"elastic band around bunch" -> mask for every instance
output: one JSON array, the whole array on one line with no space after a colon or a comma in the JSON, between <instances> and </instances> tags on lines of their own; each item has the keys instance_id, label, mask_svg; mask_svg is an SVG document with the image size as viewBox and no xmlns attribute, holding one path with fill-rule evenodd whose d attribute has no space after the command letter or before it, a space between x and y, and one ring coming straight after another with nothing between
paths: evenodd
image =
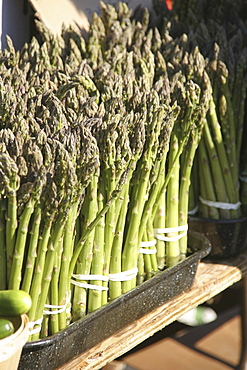
<instances>
[{"instance_id":1,"label":"elastic band around bunch","mask_svg":"<svg viewBox=\"0 0 247 370\"><path fill-rule=\"evenodd\" d=\"M156 254L157 250L156 248L151 249L141 248L139 249L139 253L144 254L146 254L151 255Z\"/></svg>"},{"instance_id":2,"label":"elastic band around bunch","mask_svg":"<svg viewBox=\"0 0 247 370\"><path fill-rule=\"evenodd\" d=\"M43 314L46 315L52 315L61 313L65 311L67 306L67 304L63 304L65 305L45 305L45 308L58 309L53 311L49 310L43 310Z\"/></svg>"},{"instance_id":3,"label":"elastic band around bunch","mask_svg":"<svg viewBox=\"0 0 247 370\"><path fill-rule=\"evenodd\" d=\"M45 304L44 307L47 308L54 309L53 311L51 310L45 310L44 308L43 313L45 315L52 315L59 314L65 311L68 312L70 312L70 308L71 304L67 309L67 306L70 302L69 292L68 294L67 292L66 297L66 301L64 305L59 305Z\"/></svg>"},{"instance_id":4,"label":"elastic band around bunch","mask_svg":"<svg viewBox=\"0 0 247 370\"><path fill-rule=\"evenodd\" d=\"M158 251L157 250L156 248L151 249L147 249L147 248L155 246L157 242L157 240L153 240L149 241L144 241L140 243L140 246L139 253L146 254L154 254Z\"/></svg>"},{"instance_id":5,"label":"elastic band around bunch","mask_svg":"<svg viewBox=\"0 0 247 370\"><path fill-rule=\"evenodd\" d=\"M192 210L188 211L188 215L194 215L198 212L199 208L199 205L196 205Z\"/></svg>"},{"instance_id":6,"label":"elastic band around bunch","mask_svg":"<svg viewBox=\"0 0 247 370\"><path fill-rule=\"evenodd\" d=\"M239 177L239 179L243 182L247 183L247 175L245 174L241 174Z\"/></svg>"},{"instance_id":7,"label":"elastic band around bunch","mask_svg":"<svg viewBox=\"0 0 247 370\"><path fill-rule=\"evenodd\" d=\"M180 240L183 237L187 235L188 225L187 223L186 225L182 225L174 227L164 228L158 228L154 229L155 236L158 240L172 242ZM184 231L180 234L172 236L168 236L160 235L161 234L169 233L182 232L180 231Z\"/></svg>"},{"instance_id":8,"label":"elastic band around bunch","mask_svg":"<svg viewBox=\"0 0 247 370\"><path fill-rule=\"evenodd\" d=\"M138 272L138 268L134 268L129 270L120 272L119 273L109 274L109 280L112 281L127 281L131 280L136 277L136 276Z\"/></svg>"},{"instance_id":9,"label":"elastic band around bunch","mask_svg":"<svg viewBox=\"0 0 247 370\"><path fill-rule=\"evenodd\" d=\"M71 283L76 286L79 287L87 289L91 289L101 291L107 291L109 287L105 287L100 285L92 284L81 282L71 279ZM105 281L107 281L110 279L105 280L106 276L102 275L79 275L73 274L72 277L81 280L103 280L101 278L104 277L104 282ZM97 277L97 279L94 278ZM86 279L84 278L87 277ZM102 277L100 278L98 277Z\"/></svg>"},{"instance_id":10,"label":"elastic band around bunch","mask_svg":"<svg viewBox=\"0 0 247 370\"><path fill-rule=\"evenodd\" d=\"M43 321L43 317L41 317L41 318L35 321L33 321L28 323L29 331L29 335L33 335L39 333L41 330L41 326ZM34 327L37 325L37 326L35 329Z\"/></svg>"},{"instance_id":11,"label":"elastic band around bunch","mask_svg":"<svg viewBox=\"0 0 247 370\"><path fill-rule=\"evenodd\" d=\"M206 200L205 200L200 196L199 198L202 204L212 207L213 207L225 210L236 210L240 208L241 204L241 202L238 202L234 204L230 203L222 202L217 202Z\"/></svg>"},{"instance_id":12,"label":"elastic band around bunch","mask_svg":"<svg viewBox=\"0 0 247 370\"><path fill-rule=\"evenodd\" d=\"M73 274L72 277L79 280L85 281L90 280L92 280L97 281L95 280L103 281L107 281L105 282L109 281L109 277L105 275L97 274L91 274L87 275L81 274Z\"/></svg>"}]
</instances>

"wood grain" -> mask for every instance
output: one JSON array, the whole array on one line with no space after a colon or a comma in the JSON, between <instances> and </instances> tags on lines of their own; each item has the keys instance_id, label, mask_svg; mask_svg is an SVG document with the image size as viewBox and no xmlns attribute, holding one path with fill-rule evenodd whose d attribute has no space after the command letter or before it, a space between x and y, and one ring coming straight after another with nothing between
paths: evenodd
<instances>
[{"instance_id":1,"label":"wood grain","mask_svg":"<svg viewBox=\"0 0 247 370\"><path fill-rule=\"evenodd\" d=\"M218 263L200 263L195 278L193 286L186 292L167 302L147 315L136 321L111 337L77 357L68 363L59 368L59 370L97 370L121 355L125 353L174 321L179 317L191 309L205 302L240 280L247 272L247 254L243 254L230 261Z\"/></svg>"}]
</instances>

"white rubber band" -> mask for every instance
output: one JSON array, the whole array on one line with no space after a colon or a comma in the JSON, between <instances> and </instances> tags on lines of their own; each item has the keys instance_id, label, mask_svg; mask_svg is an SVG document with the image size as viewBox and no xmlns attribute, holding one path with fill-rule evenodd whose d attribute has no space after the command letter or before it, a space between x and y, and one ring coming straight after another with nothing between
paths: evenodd
<instances>
[{"instance_id":1,"label":"white rubber band","mask_svg":"<svg viewBox=\"0 0 247 370\"><path fill-rule=\"evenodd\" d=\"M151 240L149 241L144 241L140 243L140 247L142 248L146 248L155 246L157 242L157 240Z\"/></svg>"},{"instance_id":2,"label":"white rubber band","mask_svg":"<svg viewBox=\"0 0 247 370\"><path fill-rule=\"evenodd\" d=\"M187 231L188 229L188 224L184 225L182 225L173 227L165 228L155 228L154 231L155 234L168 233L174 232Z\"/></svg>"},{"instance_id":3,"label":"white rubber band","mask_svg":"<svg viewBox=\"0 0 247 370\"><path fill-rule=\"evenodd\" d=\"M67 291L66 296L66 303L63 305L59 305L45 304L44 307L45 308L56 309L58 310L46 310L44 309L43 312L44 315L52 315L61 313L65 311L65 309L67 313L68 312L67 310L71 308L69 306L67 309L67 307L70 302L70 295Z\"/></svg>"},{"instance_id":4,"label":"white rubber band","mask_svg":"<svg viewBox=\"0 0 247 370\"><path fill-rule=\"evenodd\" d=\"M156 247L152 249L142 248L139 249L139 253L144 254L153 255L151 254L156 254L157 250Z\"/></svg>"},{"instance_id":5,"label":"white rubber band","mask_svg":"<svg viewBox=\"0 0 247 370\"><path fill-rule=\"evenodd\" d=\"M31 322L28 323L29 331L29 335L31 335L39 333L41 330L41 326L43 321L43 317L41 317L41 318L35 321ZM38 326L35 328L33 327Z\"/></svg>"},{"instance_id":6,"label":"white rubber band","mask_svg":"<svg viewBox=\"0 0 247 370\"><path fill-rule=\"evenodd\" d=\"M193 209L189 211L188 210L188 215L194 215L198 212L199 208L199 205L197 205L193 208L195 209Z\"/></svg>"},{"instance_id":7,"label":"white rubber band","mask_svg":"<svg viewBox=\"0 0 247 370\"><path fill-rule=\"evenodd\" d=\"M72 284L82 288L97 290L102 291L107 291L108 289L108 287L106 287L98 285L90 284L79 282L75 280L71 279L71 282Z\"/></svg>"},{"instance_id":8,"label":"white rubber band","mask_svg":"<svg viewBox=\"0 0 247 370\"><path fill-rule=\"evenodd\" d=\"M156 245L157 241L158 240L151 240L149 241L144 241L140 243L140 246L139 253L144 254L150 254L148 255L156 254L157 250L156 248L148 249L146 248L153 247Z\"/></svg>"},{"instance_id":9,"label":"white rubber band","mask_svg":"<svg viewBox=\"0 0 247 370\"><path fill-rule=\"evenodd\" d=\"M66 313L70 313L71 311L71 306L72 308L71 301L69 305L66 309Z\"/></svg>"},{"instance_id":10,"label":"white rubber band","mask_svg":"<svg viewBox=\"0 0 247 370\"><path fill-rule=\"evenodd\" d=\"M246 183L247 183L247 175L245 174L241 174L239 177L240 180Z\"/></svg>"},{"instance_id":11,"label":"white rubber band","mask_svg":"<svg viewBox=\"0 0 247 370\"><path fill-rule=\"evenodd\" d=\"M236 210L241 206L241 202L238 202L234 204L223 202L217 202L206 200L205 200L200 196L199 198L202 204L212 207L219 208L219 209L232 210Z\"/></svg>"},{"instance_id":12,"label":"white rubber band","mask_svg":"<svg viewBox=\"0 0 247 370\"><path fill-rule=\"evenodd\" d=\"M67 305L57 305L45 304L44 307L47 308L54 308L55 310L55 308L59 309L64 307L65 306Z\"/></svg>"},{"instance_id":13,"label":"white rubber band","mask_svg":"<svg viewBox=\"0 0 247 370\"><path fill-rule=\"evenodd\" d=\"M174 227L164 228L155 228L154 231L156 239L163 241L172 242L178 241L179 240L185 236L187 235L188 225L187 223L186 225L182 225ZM171 233L180 232L183 231L183 233L172 236L166 236L160 234Z\"/></svg>"},{"instance_id":14,"label":"white rubber band","mask_svg":"<svg viewBox=\"0 0 247 370\"><path fill-rule=\"evenodd\" d=\"M46 315L52 315L61 313L65 311L67 307L67 302L66 304L62 306L50 305L45 305L45 307L50 308L58 308L58 309L53 311L49 310L43 310L43 314Z\"/></svg>"},{"instance_id":15,"label":"white rubber band","mask_svg":"<svg viewBox=\"0 0 247 370\"><path fill-rule=\"evenodd\" d=\"M138 272L138 268L134 268L129 270L113 274L109 274L109 279L112 281L127 281L131 280L136 276Z\"/></svg>"},{"instance_id":16,"label":"white rubber band","mask_svg":"<svg viewBox=\"0 0 247 370\"><path fill-rule=\"evenodd\" d=\"M77 274L73 274L72 277L76 279L84 281L88 280L92 280L107 281L105 282L109 281L109 277L104 275L96 274L89 275Z\"/></svg>"},{"instance_id":17,"label":"white rubber band","mask_svg":"<svg viewBox=\"0 0 247 370\"><path fill-rule=\"evenodd\" d=\"M186 231L181 234L180 234L173 236L165 236L158 234L156 236L157 239L162 241L173 242L178 241L182 238L187 235L187 232Z\"/></svg>"}]
</instances>

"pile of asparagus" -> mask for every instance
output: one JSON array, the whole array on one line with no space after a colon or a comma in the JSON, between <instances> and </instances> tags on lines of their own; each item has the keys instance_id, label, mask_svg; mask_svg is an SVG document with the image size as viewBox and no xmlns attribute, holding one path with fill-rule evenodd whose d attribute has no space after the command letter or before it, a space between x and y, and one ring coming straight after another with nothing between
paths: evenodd
<instances>
[{"instance_id":1,"label":"pile of asparagus","mask_svg":"<svg viewBox=\"0 0 247 370\"><path fill-rule=\"evenodd\" d=\"M116 7L101 3L101 15L94 14L86 37L75 27L64 28L59 36L54 36L40 21L36 23L42 40L34 38L19 51L15 50L9 37L7 49L0 52L0 261L0 289L21 289L31 294L32 306L28 314L32 328L30 341L58 332L74 321L97 309L164 269L176 263L187 255L187 222L190 175L196 150L199 143L211 99L212 87L206 69L206 61L196 46L189 53L183 46L191 42L185 34L180 39L172 38L167 27L161 32L150 24L149 11L139 8L133 14L125 3L119 3Z\"/></svg>"},{"instance_id":2,"label":"pile of asparagus","mask_svg":"<svg viewBox=\"0 0 247 370\"><path fill-rule=\"evenodd\" d=\"M198 1L190 0L186 1L174 0L173 5L173 11L165 15L170 17L170 31L173 37L178 37L185 33L190 35L191 47L197 45L207 61L206 69L210 79L213 91L199 148L194 165L190 199L190 214L197 212L202 217L217 219L235 219L247 214L247 175L246 123L247 63L247 19L246 15L247 1L208 1L202 0Z\"/></svg>"}]
</instances>

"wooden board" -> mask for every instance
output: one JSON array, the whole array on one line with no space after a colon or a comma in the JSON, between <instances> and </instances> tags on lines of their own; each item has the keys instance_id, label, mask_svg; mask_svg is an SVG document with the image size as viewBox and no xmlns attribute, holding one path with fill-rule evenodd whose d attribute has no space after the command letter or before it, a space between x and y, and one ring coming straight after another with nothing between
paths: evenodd
<instances>
[{"instance_id":1,"label":"wooden board","mask_svg":"<svg viewBox=\"0 0 247 370\"><path fill-rule=\"evenodd\" d=\"M200 263L196 274L195 281L192 288L188 291L171 300L142 318L134 322L123 330L94 347L58 369L62 370L97 370L116 358L125 353L166 326L173 322L179 317L191 309L203 303L214 296L218 294L241 279L247 272L247 255L244 254L229 262L217 264L215 263Z\"/></svg>"}]
</instances>

